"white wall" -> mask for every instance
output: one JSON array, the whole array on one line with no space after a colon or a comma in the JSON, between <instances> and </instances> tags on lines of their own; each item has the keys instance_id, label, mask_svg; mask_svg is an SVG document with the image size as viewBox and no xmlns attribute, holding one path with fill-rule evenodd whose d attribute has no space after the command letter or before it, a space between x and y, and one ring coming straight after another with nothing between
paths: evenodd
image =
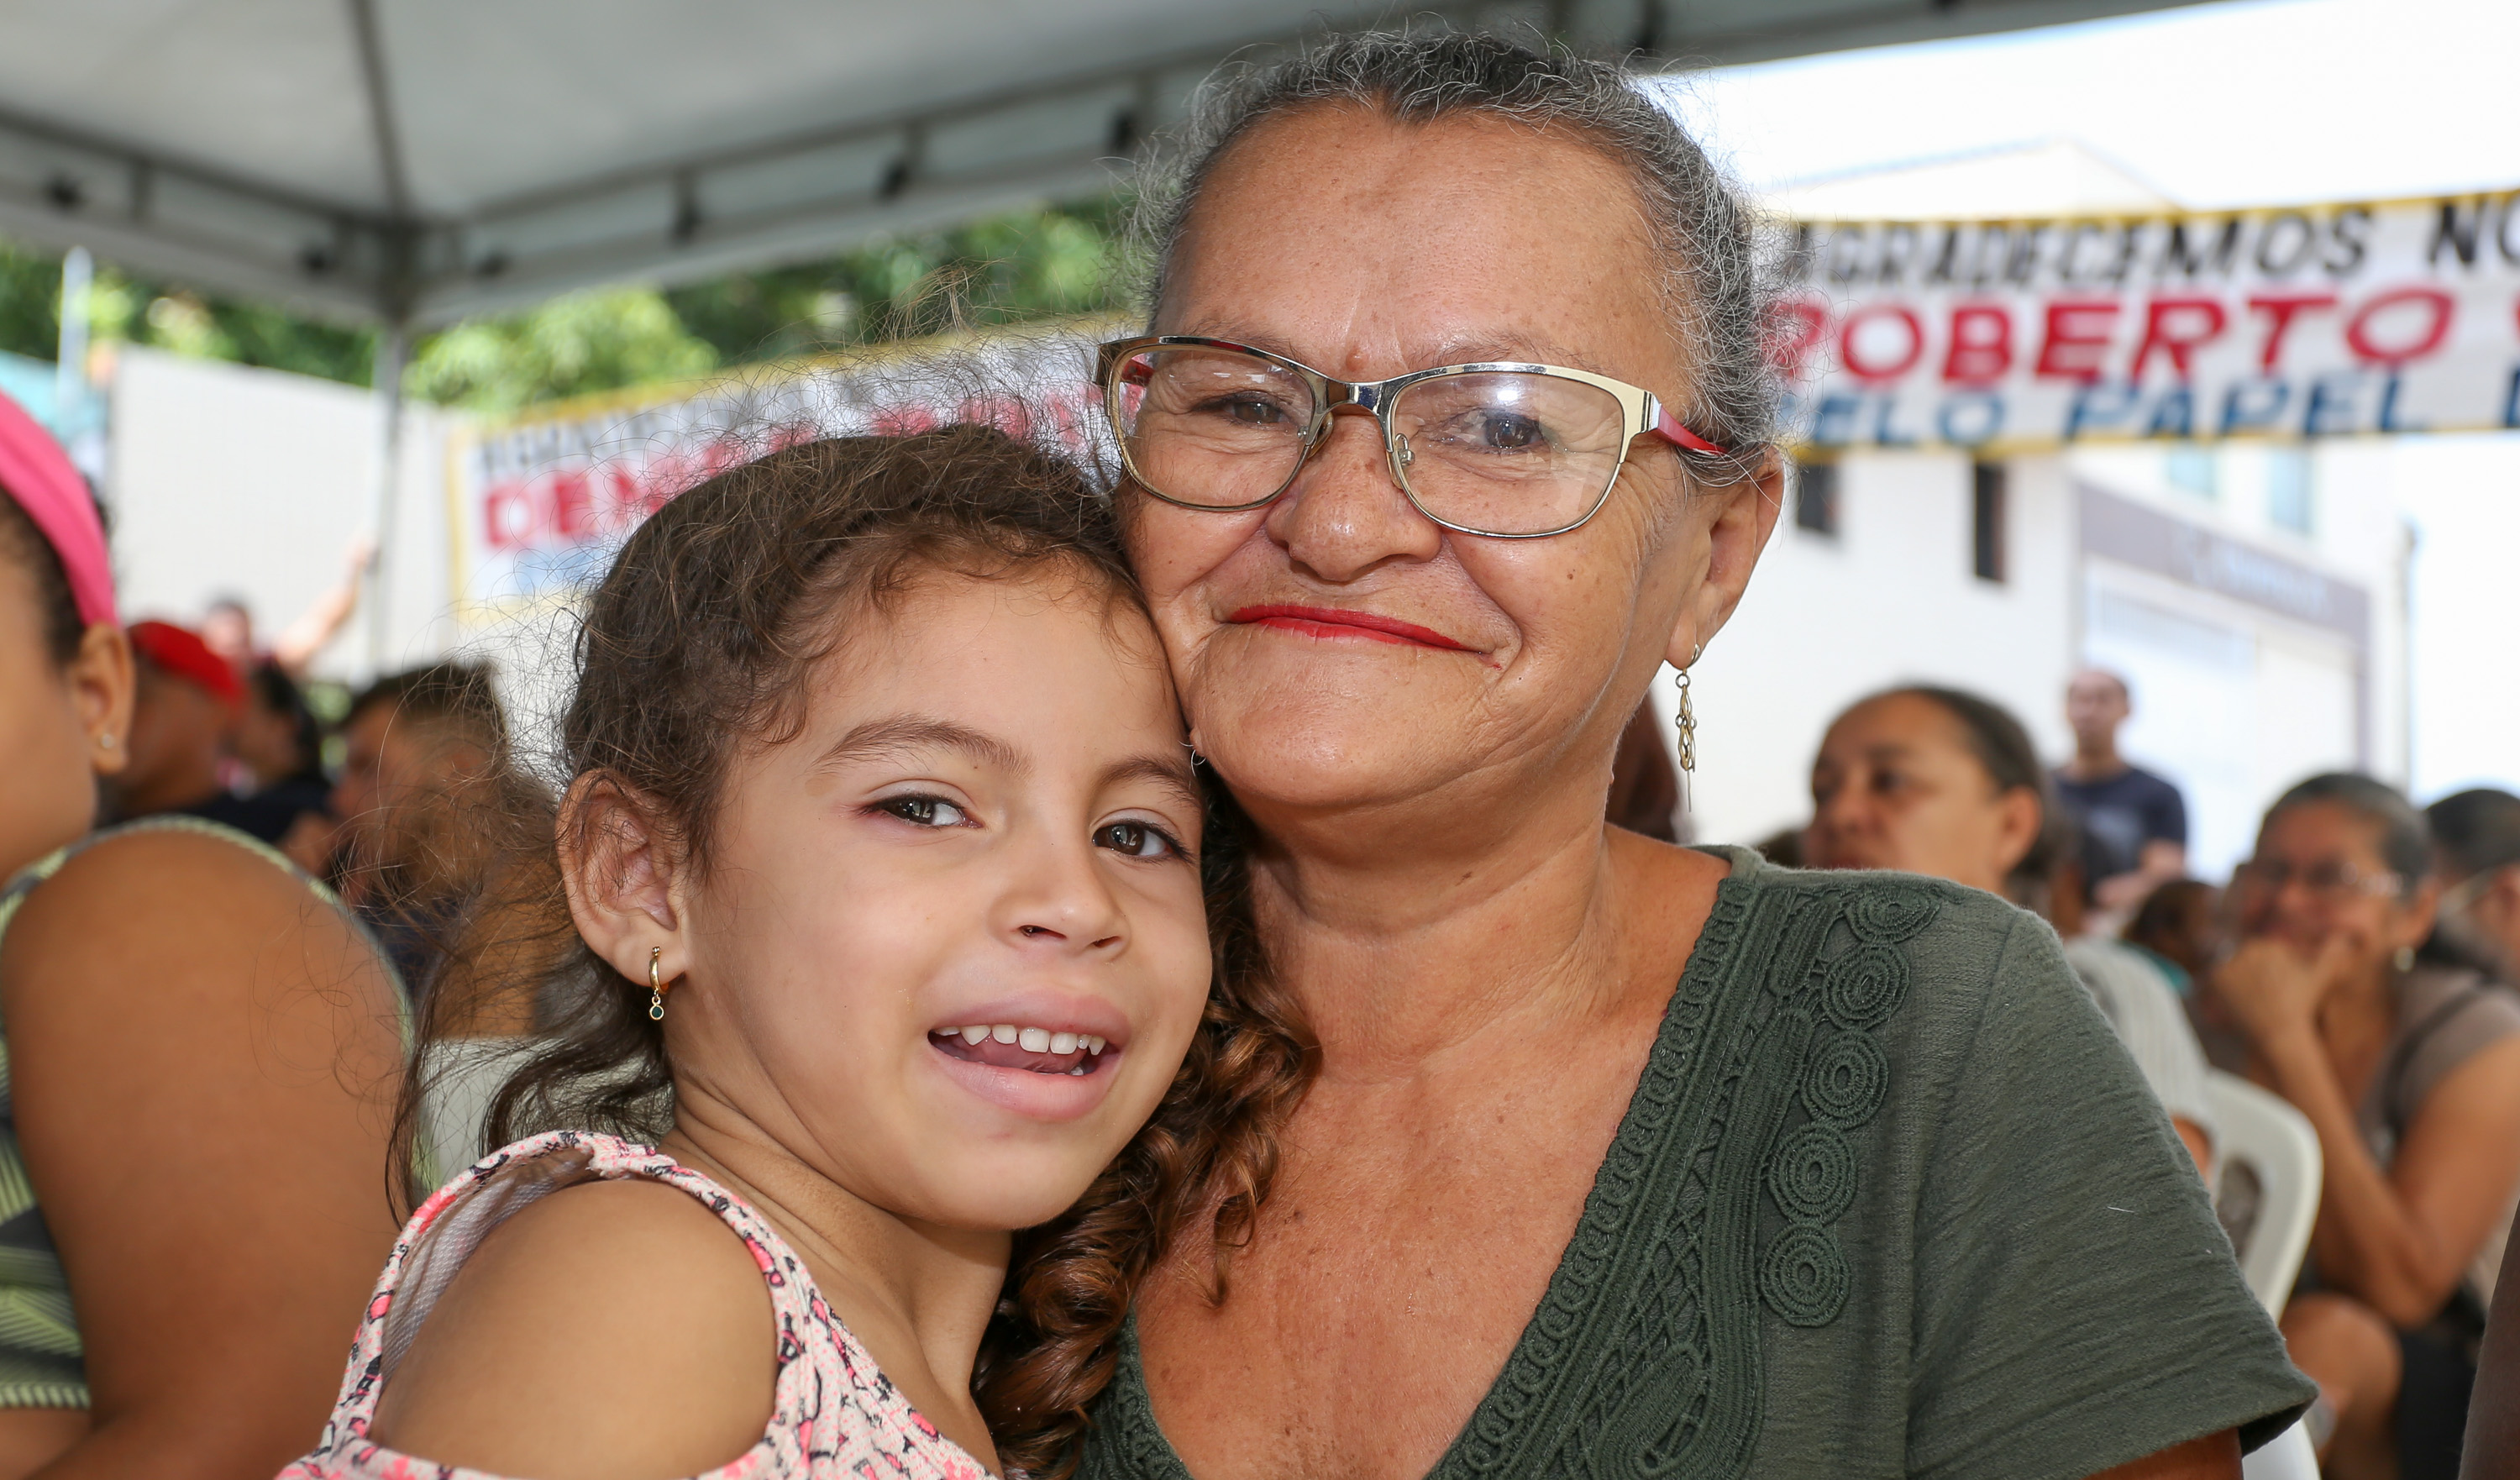
<instances>
[{"instance_id":1,"label":"white wall","mask_svg":"<svg viewBox=\"0 0 2520 1480\"><path fill-rule=\"evenodd\" d=\"M352 540L373 527L381 426L378 400L365 390L318 379L126 347L119 354L112 384L112 445L108 491L122 605L128 614L198 623L210 600L225 593L244 596L266 641L339 579ZM449 642L448 514L442 468L447 417L424 407L407 412L394 526L384 544L390 562L384 668L433 657ZM361 679L370 673L366 604L316 664L325 676Z\"/></svg>"},{"instance_id":2,"label":"white wall","mask_svg":"<svg viewBox=\"0 0 2520 1480\"><path fill-rule=\"evenodd\" d=\"M2417 531L2412 583L2413 727L2409 770L2419 798L2428 800L2468 785L2488 785L2520 791L2520 580L2513 557L2520 549L2520 432L2470 436L2416 437L2403 440L2389 471L2398 502Z\"/></svg>"},{"instance_id":3,"label":"white wall","mask_svg":"<svg viewBox=\"0 0 2520 1480\"><path fill-rule=\"evenodd\" d=\"M1970 465L1957 453L1850 453L1840 465L1840 529L1833 539L1797 528L1788 508L1737 613L1697 665L1692 690L1698 721L1699 763L1692 794L1695 836L1701 841L1751 841L1807 819L1809 765L1827 721L1858 696L1900 682L1926 681L1967 688L2014 708L2047 753L2060 753L2068 744L2059 699L2071 667L2073 598L2071 508L2061 463L2055 458L2015 459L2010 473L2010 569L2002 585L1972 575ZM1656 701L1669 714L1667 676Z\"/></svg>"},{"instance_id":4,"label":"white wall","mask_svg":"<svg viewBox=\"0 0 2520 1480\"><path fill-rule=\"evenodd\" d=\"M2204 452L2211 491L2175 485L2165 449L2138 446L2082 449L2070 456L2076 477L2359 587L2369 599L2368 640L2359 646L2344 635L2161 575L2095 560L2089 564L2084 652L2132 680L2137 712L2120 740L2126 754L2180 784L2190 807L2190 868L2218 878L2250 850L2263 809L2287 786L2320 770L2362 769L2402 785L2408 780L2407 536L2392 494L2390 468L2403 442L2375 438L2323 442L2310 450L2313 527L2303 534L2271 516L2275 460L2296 454L2281 445L2236 442Z\"/></svg>"},{"instance_id":5,"label":"white wall","mask_svg":"<svg viewBox=\"0 0 2520 1480\"><path fill-rule=\"evenodd\" d=\"M2267 448L2236 446L2215 452L2218 491L2209 499L2171 486L2160 447L2085 449L2009 461L2008 580L1995 585L1972 575L1969 463L1957 452L1849 452L1840 463L1840 532L1832 539L1796 528L1788 509L1738 613L1696 667L1699 765L1693 791L1695 836L1704 841L1753 841L1808 817L1808 766L1827 721L1856 697L1902 681L1939 682L1977 692L2013 709L2051 761L2071 753L2061 693L2074 668L2092 660L2128 673L2137 691L2137 716L2121 739L2130 757L2165 772L2189 791L2197 867L2217 877L2249 849L2258 814L2280 789L2316 770L2355 766L2360 742L2378 775L2403 780L2408 762L2404 533L2392 496L2388 441L2325 443L2313 453L2316 517L2307 537L2269 519ZM2338 635L2156 573L2082 556L2074 488L2100 487L2361 586L2371 599L2371 633L2358 689L2356 649ZM1667 723L1672 706L1667 673L1655 700ZM2372 715L2359 737L2356 710L2366 693Z\"/></svg>"}]
</instances>

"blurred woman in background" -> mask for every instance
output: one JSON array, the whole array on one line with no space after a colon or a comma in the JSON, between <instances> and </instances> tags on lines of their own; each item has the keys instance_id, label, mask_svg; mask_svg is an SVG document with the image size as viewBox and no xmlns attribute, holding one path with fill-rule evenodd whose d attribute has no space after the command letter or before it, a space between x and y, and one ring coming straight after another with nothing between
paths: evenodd
<instances>
[{"instance_id":1,"label":"blurred woman in background","mask_svg":"<svg viewBox=\"0 0 2520 1480\"><path fill-rule=\"evenodd\" d=\"M2074 848L2070 830L2050 804L2045 771L2020 722L1997 704L1961 691L1913 685L1860 700L1837 718L1826 733L1813 771L1814 819L1805 835L1805 863L1820 869L1888 869L1929 875L1985 890L2045 915L2060 895L2055 878ZM2172 1126L2200 1170L2210 1167L2213 1116L2205 1092L2203 1056L2165 979L2136 953L2113 942L2080 939L2067 942L2067 955L2170 1116Z\"/></svg>"},{"instance_id":2,"label":"blurred woman in background","mask_svg":"<svg viewBox=\"0 0 2520 1480\"><path fill-rule=\"evenodd\" d=\"M266 1475L313 1441L338 1388L339 1355L395 1232L381 1178L400 1055L395 992L385 969L353 923L272 852L202 819L165 817L94 833L98 781L122 766L132 707L135 660L116 619L102 526L84 482L45 433L13 403L0 397L0 1480L34 1474L176 1477Z\"/></svg>"},{"instance_id":3,"label":"blurred woman in background","mask_svg":"<svg viewBox=\"0 0 2520 1480\"><path fill-rule=\"evenodd\" d=\"M2322 1400L2311 1420L2330 1475L2452 1475L2477 1349L2520 1179L2520 997L2474 970L2426 954L2440 896L2427 822L2396 789L2365 776L2329 773L2296 785L2264 817L2255 857L2235 871L2232 891L2240 942L2211 985L2247 1039L2250 1074L2296 1105L2317 1128L2325 1169L2308 1274L2281 1321L2296 1363L2321 1384Z\"/></svg>"},{"instance_id":4,"label":"blurred woman in background","mask_svg":"<svg viewBox=\"0 0 2520 1480\"><path fill-rule=\"evenodd\" d=\"M2498 788L2479 787L2457 792L2434 802L2425 812L2435 846L2435 873L2442 889L2435 929L2441 943L2507 982L2520 982L2520 796Z\"/></svg>"}]
</instances>

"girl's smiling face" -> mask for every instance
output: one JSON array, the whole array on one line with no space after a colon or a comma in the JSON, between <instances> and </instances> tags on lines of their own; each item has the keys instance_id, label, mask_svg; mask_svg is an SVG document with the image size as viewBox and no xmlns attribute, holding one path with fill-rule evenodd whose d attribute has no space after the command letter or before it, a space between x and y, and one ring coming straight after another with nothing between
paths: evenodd
<instances>
[{"instance_id":1,"label":"girl's smiling face","mask_svg":"<svg viewBox=\"0 0 2520 1480\"><path fill-rule=\"evenodd\" d=\"M730 765L703 866L650 891L668 929L666 1032L681 1120L746 1126L854 1194L906 1219L959 1228L1007 1230L1039 1224L1069 1206L1146 1120L1174 1075L1200 1015L1211 965L1198 869L1202 810L1176 703L1153 634L1137 607L1056 564L991 579L926 573L887 604L846 611L844 651L813 668L795 736L742 748Z\"/></svg>"}]
</instances>

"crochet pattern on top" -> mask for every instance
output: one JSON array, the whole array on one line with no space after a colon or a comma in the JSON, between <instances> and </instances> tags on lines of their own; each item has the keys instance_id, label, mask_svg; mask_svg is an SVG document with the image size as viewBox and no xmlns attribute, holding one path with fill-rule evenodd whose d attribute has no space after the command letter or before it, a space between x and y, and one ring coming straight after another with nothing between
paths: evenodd
<instances>
[{"instance_id":1,"label":"crochet pattern on top","mask_svg":"<svg viewBox=\"0 0 2520 1480\"><path fill-rule=\"evenodd\" d=\"M1865 1167L1859 1141L1885 1103L1894 1070L1877 1035L1907 1004L1914 968L1909 946L1944 910L1935 886L1871 876L1844 882L1768 872L1760 882L1727 879L1673 997L1619 1131L1597 1176L1580 1222L1537 1310L1498 1378L1428 1480L1654 1475L1660 1480L1733 1480L1745 1474L1765 1417L1764 1343L1771 1330L1826 1326L1845 1312L1853 1280L1835 1228L1856 1197ZM1114 1473L1140 1480L1191 1480L1154 1420L1131 1329L1096 1443Z\"/></svg>"}]
</instances>

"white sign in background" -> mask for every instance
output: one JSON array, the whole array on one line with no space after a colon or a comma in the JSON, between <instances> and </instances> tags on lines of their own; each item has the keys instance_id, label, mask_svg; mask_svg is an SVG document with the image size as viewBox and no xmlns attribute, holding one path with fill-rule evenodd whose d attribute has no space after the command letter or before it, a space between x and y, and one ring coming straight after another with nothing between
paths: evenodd
<instances>
[{"instance_id":1,"label":"white sign in background","mask_svg":"<svg viewBox=\"0 0 2520 1480\"><path fill-rule=\"evenodd\" d=\"M988 422L1012 432L1051 438L1091 459L1106 439L1089 403L1091 340L1071 327L1048 333L998 336L951 355L873 354L849 360L776 366L660 400L611 399L576 403L494 428L460 433L447 453L450 510L459 556L452 568L458 611L466 625L479 626L574 592L601 575L618 546L648 514L717 471L785 445L823 436L910 433L952 420Z\"/></svg>"},{"instance_id":2,"label":"white sign in background","mask_svg":"<svg viewBox=\"0 0 2520 1480\"><path fill-rule=\"evenodd\" d=\"M1770 243L1784 290L1772 324L1771 349L1790 376L1787 435L1813 447L1943 445L2002 450L2106 437L2318 436L2520 426L2520 192L2444 200L2124 220L1803 223L1779 229Z\"/></svg>"}]
</instances>

